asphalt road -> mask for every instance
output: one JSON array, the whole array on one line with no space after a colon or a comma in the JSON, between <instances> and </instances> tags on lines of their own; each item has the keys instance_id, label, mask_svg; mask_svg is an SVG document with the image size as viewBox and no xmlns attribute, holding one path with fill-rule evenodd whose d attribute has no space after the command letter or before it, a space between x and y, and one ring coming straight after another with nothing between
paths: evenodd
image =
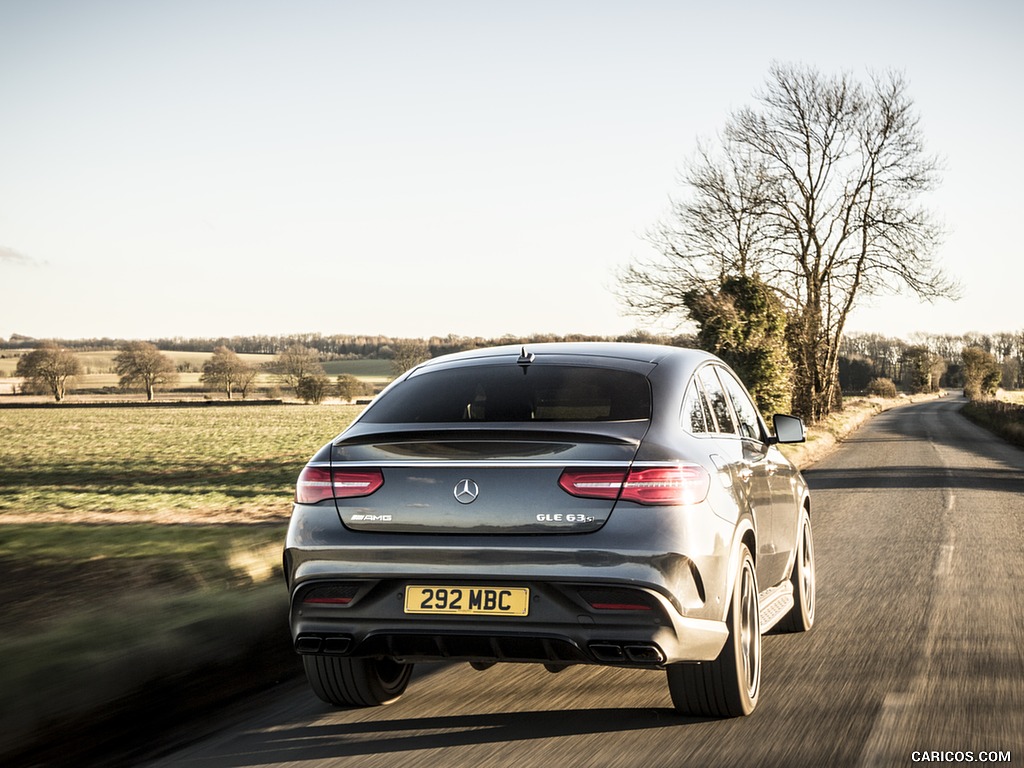
<instances>
[{"instance_id":1,"label":"asphalt road","mask_svg":"<svg viewBox=\"0 0 1024 768\"><path fill-rule=\"evenodd\" d=\"M300 684L282 687L263 709L239 710L231 727L151 764L155 766L356 766L360 768L420 766L560 766L884 766L968 762L1024 763L1024 452L1005 445L958 415L959 399L948 398L895 409L878 416L805 474L812 488L812 517L818 569L818 619L810 634L765 637L763 690L759 707L751 717L724 721L682 719L673 713L663 673L578 667L552 675L539 667L503 665L479 673L462 664L420 671L399 703L370 710L331 710Z\"/></svg>"}]
</instances>

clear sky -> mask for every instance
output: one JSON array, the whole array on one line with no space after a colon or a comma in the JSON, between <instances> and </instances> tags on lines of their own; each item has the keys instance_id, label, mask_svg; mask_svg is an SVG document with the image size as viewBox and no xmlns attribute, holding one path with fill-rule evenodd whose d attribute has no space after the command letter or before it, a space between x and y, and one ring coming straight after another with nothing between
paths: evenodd
<instances>
[{"instance_id":1,"label":"clear sky","mask_svg":"<svg viewBox=\"0 0 1024 768\"><path fill-rule=\"evenodd\" d=\"M625 315L612 292L616 268L652 252L643 234L664 214L698 138L714 136L732 110L751 103L773 60L806 64L826 73L897 69L907 76L930 150L945 158L944 184L928 201L950 231L939 258L964 283L964 299L922 308L914 298L878 301L857 311L847 329L907 337L913 333L1024 330L1024 262L1018 230L1024 162L1024 4L1016 1L866 0L859 2L647 2L288 0L0 0L0 335L73 338L247 335L310 332L408 336L555 333L618 334L646 324Z\"/></svg>"}]
</instances>

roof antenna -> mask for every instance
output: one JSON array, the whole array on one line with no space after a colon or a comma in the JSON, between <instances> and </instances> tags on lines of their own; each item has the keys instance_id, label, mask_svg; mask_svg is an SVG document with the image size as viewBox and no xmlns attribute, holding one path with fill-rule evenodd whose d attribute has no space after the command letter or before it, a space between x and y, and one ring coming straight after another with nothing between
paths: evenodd
<instances>
[{"instance_id":1,"label":"roof antenna","mask_svg":"<svg viewBox=\"0 0 1024 768\"><path fill-rule=\"evenodd\" d=\"M517 361L517 364L522 367L524 375L526 374L528 366L535 360L536 356L534 353L527 353L524 345L521 350L521 353Z\"/></svg>"}]
</instances>

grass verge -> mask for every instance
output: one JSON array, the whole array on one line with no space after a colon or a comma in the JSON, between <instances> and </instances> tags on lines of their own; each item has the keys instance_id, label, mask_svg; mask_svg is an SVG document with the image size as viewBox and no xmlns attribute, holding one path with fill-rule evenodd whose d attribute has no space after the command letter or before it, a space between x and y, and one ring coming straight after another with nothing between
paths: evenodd
<instances>
[{"instance_id":1,"label":"grass verge","mask_svg":"<svg viewBox=\"0 0 1024 768\"><path fill-rule=\"evenodd\" d=\"M215 713L233 700L295 675L301 669L292 651L287 628L287 600L280 582L244 591L212 592L158 598L140 605L138 597L127 596L97 612L84 612L37 635L6 640L0 646L5 665L0 680L0 720L5 724L0 739L0 752L6 765L80 766L128 764L132 755L146 751L163 738L164 729L186 719L194 721Z\"/></svg>"},{"instance_id":2,"label":"grass verge","mask_svg":"<svg viewBox=\"0 0 1024 768\"><path fill-rule=\"evenodd\" d=\"M7 765L111 765L113 754L127 757L159 740L167 724L211 713L236 697L245 695L298 672L287 629L287 605L280 564L285 525L281 523L253 525L130 525L50 524L0 525L0 597L6 608L0 623L0 761Z\"/></svg>"},{"instance_id":3,"label":"grass verge","mask_svg":"<svg viewBox=\"0 0 1024 768\"><path fill-rule=\"evenodd\" d=\"M973 401L966 404L962 411L964 416L1010 443L1020 447L1024 448L1024 404L995 400L987 401Z\"/></svg>"}]
</instances>

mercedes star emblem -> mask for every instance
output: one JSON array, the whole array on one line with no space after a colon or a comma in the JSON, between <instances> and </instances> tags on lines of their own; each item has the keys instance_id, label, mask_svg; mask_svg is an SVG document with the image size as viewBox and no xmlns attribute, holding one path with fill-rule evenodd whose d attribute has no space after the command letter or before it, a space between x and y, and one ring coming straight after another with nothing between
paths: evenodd
<instances>
[{"instance_id":1,"label":"mercedes star emblem","mask_svg":"<svg viewBox=\"0 0 1024 768\"><path fill-rule=\"evenodd\" d=\"M463 479L458 482L454 489L454 494L457 501L463 504L468 504L473 502L479 495L479 487L473 480L467 479Z\"/></svg>"}]
</instances>

